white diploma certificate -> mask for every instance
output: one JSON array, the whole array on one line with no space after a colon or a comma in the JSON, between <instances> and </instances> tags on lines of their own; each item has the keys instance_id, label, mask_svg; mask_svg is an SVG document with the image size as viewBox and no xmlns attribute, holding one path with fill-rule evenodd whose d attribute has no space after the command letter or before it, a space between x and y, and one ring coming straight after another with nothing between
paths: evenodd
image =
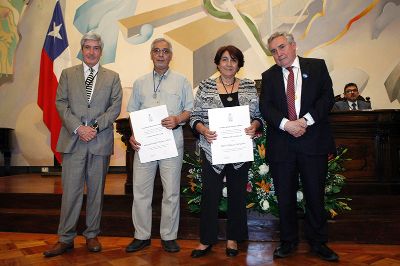
<instances>
[{"instance_id":1,"label":"white diploma certificate","mask_svg":"<svg viewBox=\"0 0 400 266\"><path fill-rule=\"evenodd\" d=\"M165 104L160 106L144 109L130 113L131 126L136 140L141 144L138 154L141 163L149 162L178 156L178 153L172 130L166 128L161 125L161 120L169 116Z\"/></svg>"},{"instance_id":2,"label":"white diploma certificate","mask_svg":"<svg viewBox=\"0 0 400 266\"><path fill-rule=\"evenodd\" d=\"M251 137L245 133L244 129L250 126L250 116L249 105L243 106L208 109L209 125L210 131L216 131L217 139L211 144L212 164L222 164L252 161L254 160L253 147L253 143Z\"/></svg>"}]
</instances>

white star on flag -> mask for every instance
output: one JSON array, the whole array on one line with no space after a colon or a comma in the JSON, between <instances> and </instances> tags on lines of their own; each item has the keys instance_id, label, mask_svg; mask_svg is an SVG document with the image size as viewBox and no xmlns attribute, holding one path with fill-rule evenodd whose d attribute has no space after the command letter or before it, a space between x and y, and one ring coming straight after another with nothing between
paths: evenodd
<instances>
[{"instance_id":1,"label":"white star on flag","mask_svg":"<svg viewBox=\"0 0 400 266\"><path fill-rule=\"evenodd\" d=\"M48 35L51 36L56 37L54 38L62 39L62 37L59 32L60 32L60 31L62 24L61 24L57 26L56 25L54 21L53 26L53 31L49 32Z\"/></svg>"}]
</instances>

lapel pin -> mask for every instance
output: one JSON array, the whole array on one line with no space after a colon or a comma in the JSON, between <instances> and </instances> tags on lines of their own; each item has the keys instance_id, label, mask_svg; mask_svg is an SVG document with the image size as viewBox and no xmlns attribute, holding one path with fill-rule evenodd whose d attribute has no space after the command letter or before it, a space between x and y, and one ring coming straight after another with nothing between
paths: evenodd
<instances>
[{"instance_id":1,"label":"lapel pin","mask_svg":"<svg viewBox=\"0 0 400 266\"><path fill-rule=\"evenodd\" d=\"M308 78L308 75L305 73L303 73L302 76L304 79Z\"/></svg>"}]
</instances>

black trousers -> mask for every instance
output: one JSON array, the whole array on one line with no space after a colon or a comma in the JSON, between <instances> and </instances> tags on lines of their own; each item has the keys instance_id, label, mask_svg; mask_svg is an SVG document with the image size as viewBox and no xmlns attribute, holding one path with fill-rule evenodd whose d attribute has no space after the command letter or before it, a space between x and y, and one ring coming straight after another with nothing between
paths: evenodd
<instances>
[{"instance_id":1,"label":"black trousers","mask_svg":"<svg viewBox=\"0 0 400 266\"><path fill-rule=\"evenodd\" d=\"M200 242L205 245L215 244L218 240L218 208L222 193L224 176L226 177L227 195L227 230L226 235L228 240L242 241L248 239L246 200L246 187L248 180L248 173L251 163L247 162L237 170L234 169L232 164L226 164L222 172L218 174L214 171L211 164L202 153L202 192L201 203L200 226Z\"/></svg>"},{"instance_id":2,"label":"black trousers","mask_svg":"<svg viewBox=\"0 0 400 266\"><path fill-rule=\"evenodd\" d=\"M297 199L296 195L299 187L299 176L302 183L305 202L306 206L305 219L305 236L310 244L327 242L328 237L327 230L327 214L324 208L324 203L325 183L327 172L327 155L309 155L299 151L295 145L288 148L291 152L286 161L280 162L270 162L270 168L278 200L280 224L280 241L299 242L298 229L297 210L296 203Z\"/></svg>"}]
</instances>

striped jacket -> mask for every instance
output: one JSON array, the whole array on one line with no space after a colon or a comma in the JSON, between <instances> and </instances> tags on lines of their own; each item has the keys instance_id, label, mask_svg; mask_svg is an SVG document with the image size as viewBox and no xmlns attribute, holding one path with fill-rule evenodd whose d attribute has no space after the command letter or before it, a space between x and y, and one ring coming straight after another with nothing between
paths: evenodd
<instances>
[{"instance_id":1,"label":"striped jacket","mask_svg":"<svg viewBox=\"0 0 400 266\"><path fill-rule=\"evenodd\" d=\"M224 107L217 90L217 84L215 79L208 78L208 79L201 81L195 97L194 107L191 114L190 121L190 126L195 129L195 125L200 122L209 128L208 109L218 108L222 108ZM253 81L249 79L244 79L239 82L238 95L239 103L241 106L245 105L249 105L251 120L258 119L256 120L263 121L259 109L259 101L256 89ZM204 136L200 134L199 147L205 152L206 158L210 163L212 162L211 158L211 146L207 141ZM221 173L225 165L213 165L214 172ZM234 163L233 166L236 169L240 168L244 163Z\"/></svg>"}]
</instances>

